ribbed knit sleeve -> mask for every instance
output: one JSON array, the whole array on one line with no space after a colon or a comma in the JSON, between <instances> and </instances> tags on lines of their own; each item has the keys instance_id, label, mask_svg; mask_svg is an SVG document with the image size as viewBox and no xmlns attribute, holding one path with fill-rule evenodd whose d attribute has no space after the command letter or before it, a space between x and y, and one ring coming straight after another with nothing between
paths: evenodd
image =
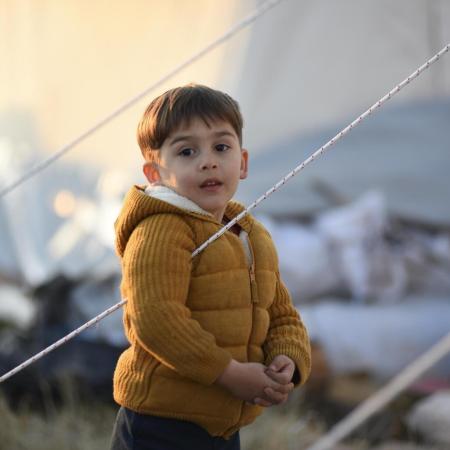
<instances>
[{"instance_id":1,"label":"ribbed knit sleeve","mask_svg":"<svg viewBox=\"0 0 450 450\"><path fill-rule=\"evenodd\" d=\"M122 290L127 299L126 310L130 325L140 345L161 362L181 375L206 385L212 384L231 360L231 355L225 350L216 345L215 337L203 329L197 321L191 318L191 313L185 304L189 289L192 261L191 255L195 248L192 230L181 217L173 214L158 214L150 217L140 223L130 236L122 260L123 277Z\"/></svg>"},{"instance_id":2,"label":"ribbed knit sleeve","mask_svg":"<svg viewBox=\"0 0 450 450\"><path fill-rule=\"evenodd\" d=\"M288 291L277 272L277 283L275 297L274 301L269 310L270 318L270 324L264 347L266 358L265 362L268 366L276 356L283 354L292 359L295 363L300 374L300 378L296 384L303 384L309 376L311 368L311 352L309 338L306 329L303 324L296 309L293 305Z\"/></svg>"}]
</instances>

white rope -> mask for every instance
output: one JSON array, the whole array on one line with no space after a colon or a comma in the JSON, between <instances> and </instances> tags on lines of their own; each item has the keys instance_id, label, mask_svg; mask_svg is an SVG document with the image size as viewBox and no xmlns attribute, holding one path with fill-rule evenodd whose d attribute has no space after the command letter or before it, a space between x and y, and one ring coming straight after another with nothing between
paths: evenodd
<instances>
[{"instance_id":1,"label":"white rope","mask_svg":"<svg viewBox=\"0 0 450 450\"><path fill-rule=\"evenodd\" d=\"M417 77L432 64L438 60L444 53L448 52L450 48L450 44L447 44L446 46L400 83L374 104L367 110L337 134L324 145L317 150L303 162L285 176L277 183L243 211L218 232L201 245L193 254L194 257L216 239L222 235L236 223L244 217L247 213L253 209L260 203L286 183L288 180L294 176L307 165L323 154L328 149L382 105L390 99L404 87Z\"/></svg>"},{"instance_id":2,"label":"white rope","mask_svg":"<svg viewBox=\"0 0 450 450\"><path fill-rule=\"evenodd\" d=\"M347 416L330 430L325 436L321 438L313 445L307 448L307 450L326 450L334 448L335 445L348 435L373 414L381 409L390 401L410 385L426 371L434 365L448 353L450 352L450 333L435 344L426 352L397 375L385 386L358 406Z\"/></svg>"},{"instance_id":3,"label":"white rope","mask_svg":"<svg viewBox=\"0 0 450 450\"><path fill-rule=\"evenodd\" d=\"M382 105L394 96L405 86L427 69L445 53L450 50L450 43L446 46L390 91L367 110L304 161L260 197L215 234L212 236L193 252L192 257L194 257L206 248L210 244L221 236L261 202L278 189L305 167L328 149ZM28 360L4 375L0 379L0 383L32 363ZM97 318L101 316L104 317L126 303L126 299L122 301L110 308L108 314L105 312L90 321L91 325L98 322ZM74 337L87 327L84 325L78 329L72 332L69 336ZM59 346L68 341L67 337L61 339ZM46 348L40 357L48 353ZM38 359L37 355L32 358L33 362ZM52 349L58 347L53 344Z\"/></svg>"},{"instance_id":4,"label":"white rope","mask_svg":"<svg viewBox=\"0 0 450 450\"><path fill-rule=\"evenodd\" d=\"M90 128L67 144L58 150L52 155L10 184L0 190L0 199L31 178L49 166L74 147L81 143L87 138L126 110L156 88L173 77L182 70L208 53L215 48L231 38L235 34L248 26L265 13L277 5L284 0L267 0L250 14L245 18L236 24L230 29L212 42L173 69L156 82L139 93L112 112L100 120Z\"/></svg>"},{"instance_id":5,"label":"white rope","mask_svg":"<svg viewBox=\"0 0 450 450\"><path fill-rule=\"evenodd\" d=\"M0 383L6 380L48 354L49 353L78 335L85 330L90 327L96 324L101 320L124 305L126 302L126 300L122 300L106 310L86 323L46 348L15 368L8 372L0 378Z\"/></svg>"}]
</instances>

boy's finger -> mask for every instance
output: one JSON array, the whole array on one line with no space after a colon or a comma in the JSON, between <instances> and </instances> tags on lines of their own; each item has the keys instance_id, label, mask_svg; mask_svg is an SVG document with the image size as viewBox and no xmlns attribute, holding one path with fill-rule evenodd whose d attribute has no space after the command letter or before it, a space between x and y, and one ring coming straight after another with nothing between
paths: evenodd
<instances>
[{"instance_id":1,"label":"boy's finger","mask_svg":"<svg viewBox=\"0 0 450 450\"><path fill-rule=\"evenodd\" d=\"M274 391L279 393L282 394L290 394L294 389L294 384L292 383L288 383L290 384L280 384L276 387L272 386L266 386L268 387Z\"/></svg>"},{"instance_id":2,"label":"boy's finger","mask_svg":"<svg viewBox=\"0 0 450 450\"><path fill-rule=\"evenodd\" d=\"M285 365L287 361L285 357L282 355L277 355L270 364L269 367L272 370L277 371L281 369L281 367Z\"/></svg>"},{"instance_id":3,"label":"boy's finger","mask_svg":"<svg viewBox=\"0 0 450 450\"><path fill-rule=\"evenodd\" d=\"M282 372L274 372L270 370L268 370L265 372L267 376L269 376L272 380L277 381L277 382L282 384L286 384L290 382L292 377L290 377L288 373Z\"/></svg>"},{"instance_id":4,"label":"boy's finger","mask_svg":"<svg viewBox=\"0 0 450 450\"><path fill-rule=\"evenodd\" d=\"M267 407L269 407L273 405L272 403L264 399L260 398L255 398L254 403L260 406Z\"/></svg>"},{"instance_id":5,"label":"boy's finger","mask_svg":"<svg viewBox=\"0 0 450 450\"><path fill-rule=\"evenodd\" d=\"M288 383L290 384L279 384L275 386L273 385L267 387L271 388L274 391L283 394L287 394L291 392L294 388L294 384L292 383Z\"/></svg>"},{"instance_id":6,"label":"boy's finger","mask_svg":"<svg viewBox=\"0 0 450 450\"><path fill-rule=\"evenodd\" d=\"M268 387L264 389L265 396L266 395L268 400L273 403L279 404L283 402L287 399L287 394L282 393L275 391L272 388Z\"/></svg>"},{"instance_id":7,"label":"boy's finger","mask_svg":"<svg viewBox=\"0 0 450 450\"><path fill-rule=\"evenodd\" d=\"M293 361L288 357L284 355L279 355L274 358L274 359L269 366L269 369L276 372L282 371L286 366L289 366L293 364Z\"/></svg>"},{"instance_id":8,"label":"boy's finger","mask_svg":"<svg viewBox=\"0 0 450 450\"><path fill-rule=\"evenodd\" d=\"M291 382L279 382L269 377L269 381L266 385L266 387L269 387L276 391L281 392L290 392L293 388L293 383Z\"/></svg>"}]
</instances>

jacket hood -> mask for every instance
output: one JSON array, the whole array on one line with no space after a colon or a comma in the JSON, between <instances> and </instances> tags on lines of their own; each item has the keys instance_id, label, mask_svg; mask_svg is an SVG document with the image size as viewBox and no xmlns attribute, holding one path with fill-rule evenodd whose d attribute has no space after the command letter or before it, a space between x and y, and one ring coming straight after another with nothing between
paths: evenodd
<instances>
[{"instance_id":1,"label":"jacket hood","mask_svg":"<svg viewBox=\"0 0 450 450\"><path fill-rule=\"evenodd\" d=\"M202 220L210 221L222 226L213 216L202 210L198 206L186 199L188 202L172 201L170 195L161 195L151 196L146 193L145 186L135 185L130 189L125 197L122 209L115 223L115 229L116 235L115 244L118 255L122 257L129 239L132 233L139 223L154 214L165 214L167 213L192 216ZM227 206L224 215L229 221L245 209L243 205L234 201L230 201ZM254 219L248 214L238 222L242 229L248 233L251 231ZM177 197L183 199L179 194L173 193ZM163 194L167 194L166 190Z\"/></svg>"}]
</instances>

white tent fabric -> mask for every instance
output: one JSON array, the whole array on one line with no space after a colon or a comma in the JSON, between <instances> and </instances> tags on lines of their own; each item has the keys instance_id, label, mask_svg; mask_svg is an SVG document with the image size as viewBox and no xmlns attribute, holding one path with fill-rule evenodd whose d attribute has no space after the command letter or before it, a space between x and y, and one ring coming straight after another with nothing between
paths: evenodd
<instances>
[{"instance_id":1,"label":"white tent fabric","mask_svg":"<svg viewBox=\"0 0 450 450\"><path fill-rule=\"evenodd\" d=\"M257 22L251 29L246 43L242 42L244 54L238 67L232 91L242 104L246 123L246 142L251 151L274 148L281 142L302 132L316 130L328 125L338 123L362 112L450 41L450 2L443 0L430 1L424 0L378 0L343 0L338 2L331 0L287 0ZM450 57L446 56L398 97L394 102L403 103L425 98L450 96ZM227 80L227 70L222 77Z\"/></svg>"}]
</instances>

